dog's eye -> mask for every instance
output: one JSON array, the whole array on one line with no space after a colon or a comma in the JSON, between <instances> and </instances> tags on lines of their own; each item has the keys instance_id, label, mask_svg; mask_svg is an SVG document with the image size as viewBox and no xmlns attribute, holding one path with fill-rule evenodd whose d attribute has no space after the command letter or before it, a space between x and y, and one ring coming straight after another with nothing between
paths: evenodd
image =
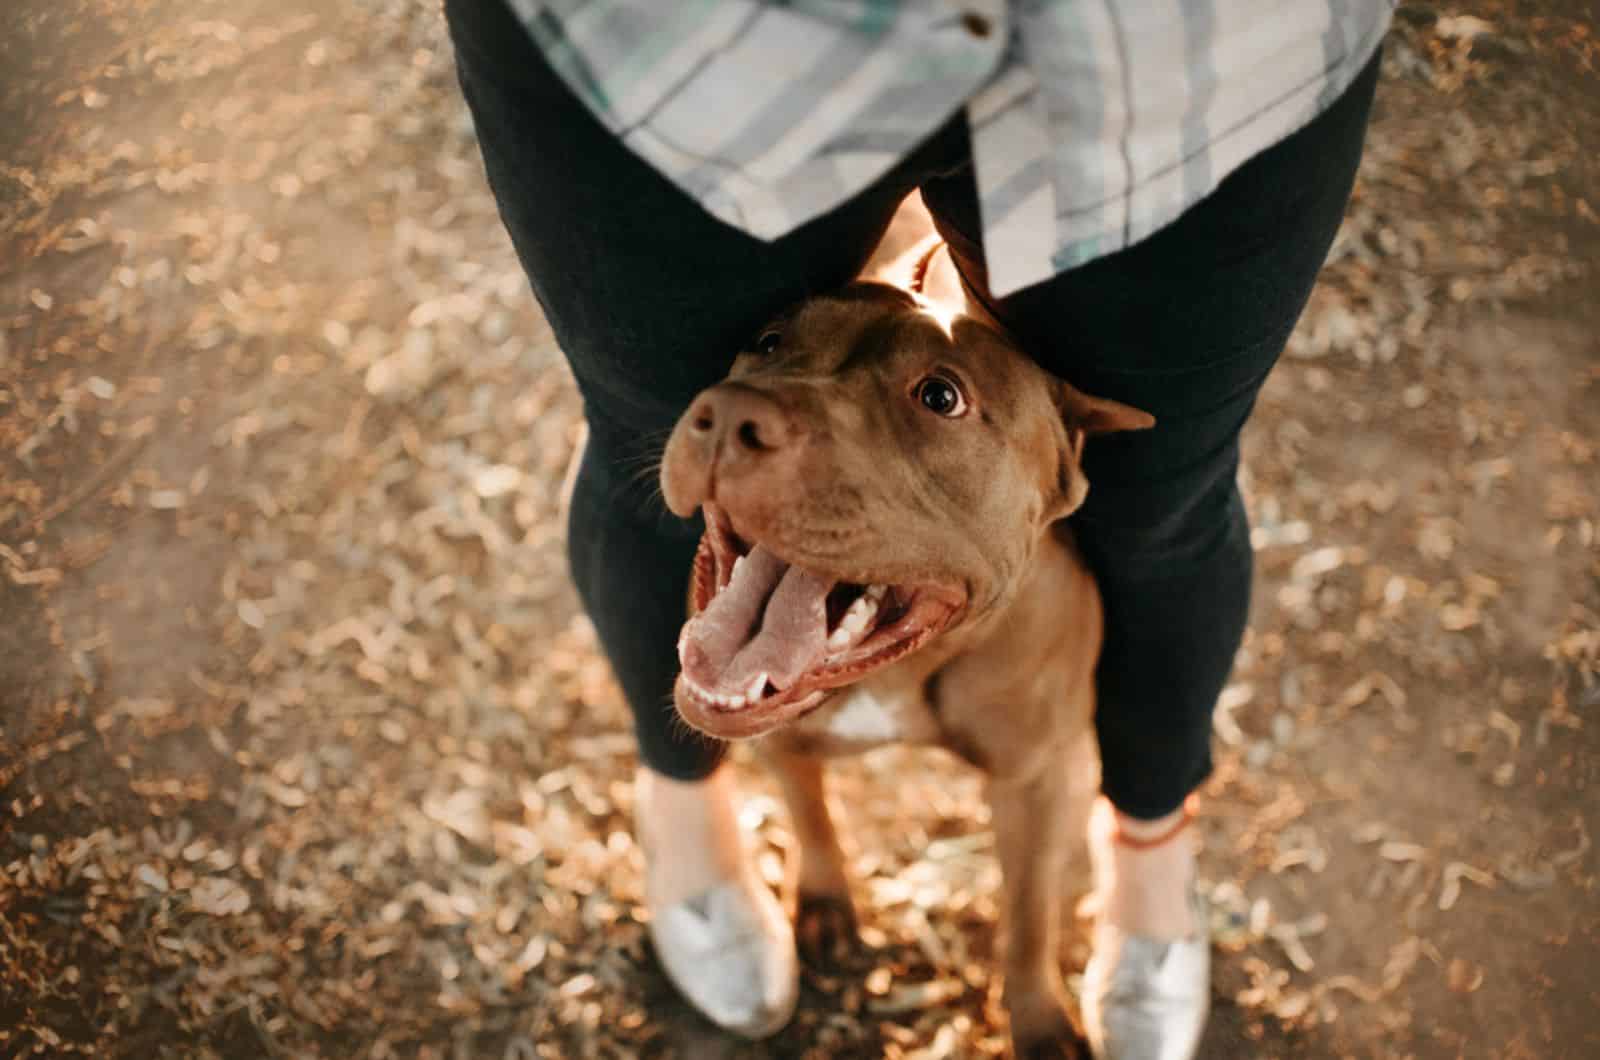
<instances>
[{"instance_id":1,"label":"dog's eye","mask_svg":"<svg viewBox=\"0 0 1600 1060\"><path fill-rule=\"evenodd\" d=\"M775 352L781 342L781 335L776 331L769 331L762 334L755 344L756 350L763 355L769 355Z\"/></svg>"},{"instance_id":2,"label":"dog's eye","mask_svg":"<svg viewBox=\"0 0 1600 1060\"><path fill-rule=\"evenodd\" d=\"M963 415L967 409L967 403L959 388L953 382L942 376L934 375L923 378L917 385L915 393L917 398L924 407L942 417L953 418Z\"/></svg>"}]
</instances>

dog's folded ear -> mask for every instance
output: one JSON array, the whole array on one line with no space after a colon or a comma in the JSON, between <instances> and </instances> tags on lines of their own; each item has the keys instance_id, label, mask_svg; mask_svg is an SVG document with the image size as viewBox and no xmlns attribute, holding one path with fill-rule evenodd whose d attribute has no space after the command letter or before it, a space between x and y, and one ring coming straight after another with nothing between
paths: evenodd
<instances>
[{"instance_id":1,"label":"dog's folded ear","mask_svg":"<svg viewBox=\"0 0 1600 1060\"><path fill-rule=\"evenodd\" d=\"M1085 439L1090 435L1151 428L1156 422L1151 414L1117 401L1089 396L1062 380L1053 380L1054 398L1065 428L1063 448L1059 455L1055 501L1046 505L1046 520L1053 521L1070 514L1083 504L1090 486L1081 467Z\"/></svg>"},{"instance_id":2,"label":"dog's folded ear","mask_svg":"<svg viewBox=\"0 0 1600 1060\"><path fill-rule=\"evenodd\" d=\"M1155 418L1149 413L1114 400L1090 396L1063 381L1057 380L1056 401L1069 428L1074 428L1090 435L1122 431L1147 429L1155 425Z\"/></svg>"}]
</instances>

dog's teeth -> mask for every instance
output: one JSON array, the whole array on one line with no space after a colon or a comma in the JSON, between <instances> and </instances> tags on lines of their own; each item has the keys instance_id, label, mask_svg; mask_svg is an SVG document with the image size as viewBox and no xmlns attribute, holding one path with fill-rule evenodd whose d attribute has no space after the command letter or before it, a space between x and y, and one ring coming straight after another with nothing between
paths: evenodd
<instances>
[{"instance_id":1,"label":"dog's teeth","mask_svg":"<svg viewBox=\"0 0 1600 1060\"><path fill-rule=\"evenodd\" d=\"M888 591L888 585L875 583L868 586L865 593L866 597L876 601L881 600Z\"/></svg>"},{"instance_id":2,"label":"dog's teeth","mask_svg":"<svg viewBox=\"0 0 1600 1060\"><path fill-rule=\"evenodd\" d=\"M843 630L847 630L852 634L858 634L863 631L877 610L877 602L871 598L863 596L852 603L840 621L839 628Z\"/></svg>"},{"instance_id":3,"label":"dog's teeth","mask_svg":"<svg viewBox=\"0 0 1600 1060\"><path fill-rule=\"evenodd\" d=\"M841 617L836 627L826 640L826 648L837 651L851 646L867 628L878 611L878 600L865 594L853 602Z\"/></svg>"},{"instance_id":4,"label":"dog's teeth","mask_svg":"<svg viewBox=\"0 0 1600 1060\"><path fill-rule=\"evenodd\" d=\"M767 672L760 672L752 681L745 694L746 699L752 702L760 699L768 681L768 676Z\"/></svg>"},{"instance_id":5,"label":"dog's teeth","mask_svg":"<svg viewBox=\"0 0 1600 1060\"><path fill-rule=\"evenodd\" d=\"M736 557L734 562L730 571L730 576L736 576L741 564L745 561L745 556L741 555Z\"/></svg>"},{"instance_id":6,"label":"dog's teeth","mask_svg":"<svg viewBox=\"0 0 1600 1060\"><path fill-rule=\"evenodd\" d=\"M731 695L714 692L696 685L691 680L688 687L700 698L708 702L724 708L734 710L744 707L747 702L746 697L742 695Z\"/></svg>"}]
</instances>

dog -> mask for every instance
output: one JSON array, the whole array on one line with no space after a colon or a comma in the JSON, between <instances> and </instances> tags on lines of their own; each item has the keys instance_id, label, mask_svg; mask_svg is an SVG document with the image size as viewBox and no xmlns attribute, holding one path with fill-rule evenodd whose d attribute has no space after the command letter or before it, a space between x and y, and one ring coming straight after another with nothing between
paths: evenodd
<instances>
[{"instance_id":1,"label":"dog","mask_svg":"<svg viewBox=\"0 0 1600 1060\"><path fill-rule=\"evenodd\" d=\"M895 742L942 746L986 773L1009 928L1003 949L1004 997L1017 1056L1088 1056L1068 1011L1057 962L1061 876L1098 782L1092 742L1093 674L1102 639L1102 599L1063 519L1081 506L1089 489L1079 462L1089 436L1153 426L1148 413L1083 393L1034 364L978 304L965 298L947 250L934 238L871 277L799 304L761 330L722 382L700 393L675 426L664 452L659 479L666 504L680 518L702 512L706 528L694 560L674 698L681 718L705 734L729 740L760 738L789 804L800 848L796 940L812 960L856 936L848 878L824 794L823 759Z\"/></svg>"}]
</instances>

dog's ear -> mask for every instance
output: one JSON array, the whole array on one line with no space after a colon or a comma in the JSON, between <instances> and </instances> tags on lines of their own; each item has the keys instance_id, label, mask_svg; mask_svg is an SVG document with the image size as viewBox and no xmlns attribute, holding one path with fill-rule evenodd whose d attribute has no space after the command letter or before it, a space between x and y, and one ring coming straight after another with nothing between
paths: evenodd
<instances>
[{"instance_id":1,"label":"dog's ear","mask_svg":"<svg viewBox=\"0 0 1600 1060\"><path fill-rule=\"evenodd\" d=\"M1089 435L1123 431L1147 429L1155 425L1155 418L1149 413L1116 401L1087 395L1064 381L1057 381L1056 402L1069 429L1078 429Z\"/></svg>"},{"instance_id":2,"label":"dog's ear","mask_svg":"<svg viewBox=\"0 0 1600 1060\"><path fill-rule=\"evenodd\" d=\"M1146 429L1154 425L1156 419L1148 413L1116 401L1089 396L1063 381L1055 380L1055 401L1066 429L1063 448L1059 455L1054 503L1046 505L1046 519L1051 522L1070 514L1082 505L1089 491L1089 485L1081 466L1084 443L1089 435L1121 431Z\"/></svg>"}]
</instances>

